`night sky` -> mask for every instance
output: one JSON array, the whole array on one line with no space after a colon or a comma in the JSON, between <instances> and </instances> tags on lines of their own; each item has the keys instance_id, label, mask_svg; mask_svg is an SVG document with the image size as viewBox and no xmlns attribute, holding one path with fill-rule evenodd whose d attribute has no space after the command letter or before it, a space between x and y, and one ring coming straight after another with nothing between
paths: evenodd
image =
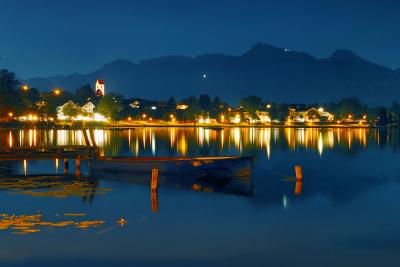
<instances>
[{"instance_id":1,"label":"night sky","mask_svg":"<svg viewBox=\"0 0 400 267\"><path fill-rule=\"evenodd\" d=\"M142 1L102 0L60 0L56 1L34 0L0 0L0 68L10 68L21 78L26 78L78 72L85 73L98 69L104 64L116 59L128 59L134 61L160 56L175 54L191 56L208 52L214 52L239 55L246 51L256 42L264 42L277 46L307 52L319 58L329 56L336 48L346 48L371 61L394 68L400 68L400 1L355 0L313 1L285 0L281 1L271 0L260 1L210 0L194 1L184 0Z\"/></svg>"}]
</instances>

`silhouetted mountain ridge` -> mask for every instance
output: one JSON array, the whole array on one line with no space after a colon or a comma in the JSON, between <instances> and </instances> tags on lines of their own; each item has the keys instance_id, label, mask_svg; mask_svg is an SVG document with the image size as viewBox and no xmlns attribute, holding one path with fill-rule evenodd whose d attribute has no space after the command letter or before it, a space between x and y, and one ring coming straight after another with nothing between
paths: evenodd
<instances>
[{"instance_id":1,"label":"silhouetted mountain ridge","mask_svg":"<svg viewBox=\"0 0 400 267\"><path fill-rule=\"evenodd\" d=\"M370 104L385 104L390 103L394 100L400 100L400 69L394 70L368 61L360 57L350 50L340 49L334 51L330 57L323 59L318 59L306 53L272 46L267 44L258 43L245 53L239 56L219 54L205 54L194 57L178 56L174 55L144 60L137 63L122 59L113 61L105 65L100 69L88 74L74 74L67 76L60 75L47 78L34 78L26 81L32 86L44 90L55 87L59 87L69 90L74 90L82 85L87 83L94 84L96 79L104 79L106 83L106 91L120 93L128 97L137 97L164 100L171 96L182 98L203 93L207 93L213 96L219 95L222 99L232 102L236 102L242 97L248 95L257 95L263 98L281 102L304 103L333 101L346 97L357 97Z\"/></svg>"}]
</instances>

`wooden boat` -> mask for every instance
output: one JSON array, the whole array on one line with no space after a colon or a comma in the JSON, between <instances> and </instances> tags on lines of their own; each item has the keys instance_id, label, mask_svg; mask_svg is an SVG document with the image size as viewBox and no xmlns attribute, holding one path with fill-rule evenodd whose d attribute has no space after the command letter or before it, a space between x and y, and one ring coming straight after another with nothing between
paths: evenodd
<instances>
[{"instance_id":1,"label":"wooden boat","mask_svg":"<svg viewBox=\"0 0 400 267\"><path fill-rule=\"evenodd\" d=\"M157 183L159 187L163 187L174 188L178 190L187 190L211 193L231 194L245 196L253 196L253 183L251 177L247 177L219 179L214 179L210 176L201 178L190 175L167 175L159 174ZM151 187L151 173L122 173L112 172L114 173L92 170L89 174L90 179L94 180L107 181L119 183L123 183Z\"/></svg>"},{"instance_id":2,"label":"wooden boat","mask_svg":"<svg viewBox=\"0 0 400 267\"><path fill-rule=\"evenodd\" d=\"M251 156L240 157L234 156L227 156L225 157L202 157L186 158L174 157L170 158L166 157L101 157L98 159L90 161L89 165L92 171L99 171L111 173L141 173L150 174L153 168L157 168L159 173L163 175L168 175L177 176L188 175L194 178L227 178L248 178L251 174L253 162L253 157Z\"/></svg>"}]
</instances>

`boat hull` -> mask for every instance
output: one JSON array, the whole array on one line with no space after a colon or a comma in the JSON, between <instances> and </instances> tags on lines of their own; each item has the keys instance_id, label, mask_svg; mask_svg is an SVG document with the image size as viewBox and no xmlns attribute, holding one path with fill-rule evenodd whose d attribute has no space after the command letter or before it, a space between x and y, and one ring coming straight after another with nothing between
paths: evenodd
<instances>
[{"instance_id":1,"label":"boat hull","mask_svg":"<svg viewBox=\"0 0 400 267\"><path fill-rule=\"evenodd\" d=\"M239 177L247 178L251 176L253 157L209 157L187 158L125 158L121 157L101 158L90 162L90 167L92 171L98 171L112 173L143 173L147 174L151 173L152 169L156 168L160 174L170 176L187 176L201 178L241 178Z\"/></svg>"}]
</instances>

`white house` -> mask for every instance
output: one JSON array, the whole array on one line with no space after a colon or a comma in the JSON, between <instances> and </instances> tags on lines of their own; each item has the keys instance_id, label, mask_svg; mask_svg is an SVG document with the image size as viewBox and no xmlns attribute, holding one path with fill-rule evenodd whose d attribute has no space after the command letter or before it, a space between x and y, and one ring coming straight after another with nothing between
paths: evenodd
<instances>
[{"instance_id":1,"label":"white house","mask_svg":"<svg viewBox=\"0 0 400 267\"><path fill-rule=\"evenodd\" d=\"M95 105L91 102L90 101L87 103L83 106L82 105L82 109L85 113L92 114L94 113Z\"/></svg>"}]
</instances>

